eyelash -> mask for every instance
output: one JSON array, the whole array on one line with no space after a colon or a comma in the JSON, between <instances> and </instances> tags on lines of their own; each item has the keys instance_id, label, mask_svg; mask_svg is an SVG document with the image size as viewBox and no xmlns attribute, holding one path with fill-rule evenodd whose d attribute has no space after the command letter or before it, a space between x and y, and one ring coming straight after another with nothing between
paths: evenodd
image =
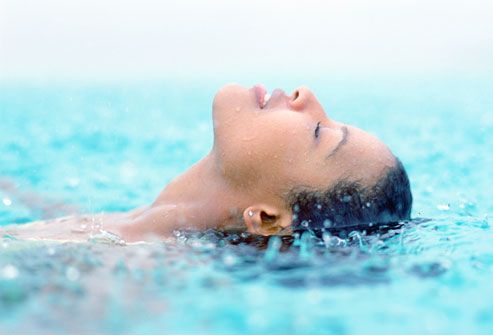
<instances>
[{"instance_id":1,"label":"eyelash","mask_svg":"<svg viewBox=\"0 0 493 335\"><path fill-rule=\"evenodd\" d=\"M320 126L321 122L318 122L314 132L315 138L318 138L319 136L320 130Z\"/></svg>"}]
</instances>

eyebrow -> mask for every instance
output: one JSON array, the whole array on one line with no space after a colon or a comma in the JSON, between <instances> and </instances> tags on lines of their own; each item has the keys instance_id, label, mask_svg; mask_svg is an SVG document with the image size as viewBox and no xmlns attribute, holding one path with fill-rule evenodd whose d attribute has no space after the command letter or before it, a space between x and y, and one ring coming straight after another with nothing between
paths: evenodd
<instances>
[{"instance_id":1,"label":"eyebrow","mask_svg":"<svg viewBox=\"0 0 493 335\"><path fill-rule=\"evenodd\" d=\"M343 145L347 143L347 139L349 134L348 130L346 126L345 126L341 128L342 134L342 138L335 148L327 155L327 159L333 156Z\"/></svg>"}]
</instances>

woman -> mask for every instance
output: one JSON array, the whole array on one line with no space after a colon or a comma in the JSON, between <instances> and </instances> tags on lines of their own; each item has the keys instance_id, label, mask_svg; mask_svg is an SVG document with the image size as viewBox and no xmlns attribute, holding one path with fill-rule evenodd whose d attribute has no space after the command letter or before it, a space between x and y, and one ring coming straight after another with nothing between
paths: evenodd
<instances>
[{"instance_id":1,"label":"woman","mask_svg":"<svg viewBox=\"0 0 493 335\"><path fill-rule=\"evenodd\" d=\"M214 144L210 153L168 185L151 205L130 212L66 218L23 225L5 227L4 232L23 238L32 237L58 239L85 239L101 231L116 234L128 242L166 237L179 229L203 229L244 230L261 235L288 234L301 229L322 229L335 230L346 227L362 227L410 219L412 199L408 177L401 163L381 141L360 129L330 119L312 92L307 87L300 87L289 96L277 88L270 96L261 84L248 89L235 84L224 86L216 95L213 104Z\"/></svg>"}]
</instances>

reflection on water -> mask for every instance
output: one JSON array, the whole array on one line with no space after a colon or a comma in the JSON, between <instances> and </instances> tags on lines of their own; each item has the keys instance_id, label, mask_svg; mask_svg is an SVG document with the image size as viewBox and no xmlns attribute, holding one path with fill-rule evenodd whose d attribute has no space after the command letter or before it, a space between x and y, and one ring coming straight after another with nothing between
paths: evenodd
<instances>
[{"instance_id":1,"label":"reflection on water","mask_svg":"<svg viewBox=\"0 0 493 335\"><path fill-rule=\"evenodd\" d=\"M363 320L369 321L377 315L391 318L389 326L397 330L399 322L410 322L425 311L436 316L449 313L460 313L461 304L447 299L461 299L477 285L487 280L477 273L490 277L493 271L493 234L487 221L463 218L455 222L436 220L405 224L397 230L389 230L382 234L366 235L360 232L350 232L345 240L335 236L319 238L309 233L293 237L260 237L247 234L226 234L211 230L203 232L176 232L174 238L166 242L128 245L108 243L115 236L104 236L87 243L28 242L7 238L1 240L0 279L0 306L2 328L34 332L38 327L57 332L126 331L138 333L143 329L171 332L181 329L190 332L219 332L239 322L243 330L252 331L275 329L274 333L305 329L295 323L303 321L302 315L294 315L282 304L293 304L309 318L313 326L322 324L343 334L350 329L358 329L347 313L359 310ZM491 303L489 299L481 304L468 306L468 314L461 318L485 319L476 328L491 327L488 309ZM393 301L404 298L413 290L418 292L419 299L408 301L397 320ZM367 311L371 295L378 305ZM269 313L274 308L281 314L273 319ZM335 306L347 314L340 315L334 310ZM493 294L493 289L485 289L483 294ZM367 326L379 327L371 322Z\"/></svg>"}]
</instances>

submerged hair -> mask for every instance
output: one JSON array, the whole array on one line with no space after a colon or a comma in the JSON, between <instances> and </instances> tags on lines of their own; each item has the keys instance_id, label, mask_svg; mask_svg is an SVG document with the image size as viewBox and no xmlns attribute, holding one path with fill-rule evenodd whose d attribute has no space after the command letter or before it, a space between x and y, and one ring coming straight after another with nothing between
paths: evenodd
<instances>
[{"instance_id":1,"label":"submerged hair","mask_svg":"<svg viewBox=\"0 0 493 335\"><path fill-rule=\"evenodd\" d=\"M412 203L412 196L408 176L401 162L396 158L396 165L388 170L378 182L370 187L364 187L358 182L342 180L327 190L319 191L310 189L292 190L288 196L288 202L293 212L292 227L294 231L305 230L321 231L325 229L329 231L356 230L393 224L410 219Z\"/></svg>"}]
</instances>

